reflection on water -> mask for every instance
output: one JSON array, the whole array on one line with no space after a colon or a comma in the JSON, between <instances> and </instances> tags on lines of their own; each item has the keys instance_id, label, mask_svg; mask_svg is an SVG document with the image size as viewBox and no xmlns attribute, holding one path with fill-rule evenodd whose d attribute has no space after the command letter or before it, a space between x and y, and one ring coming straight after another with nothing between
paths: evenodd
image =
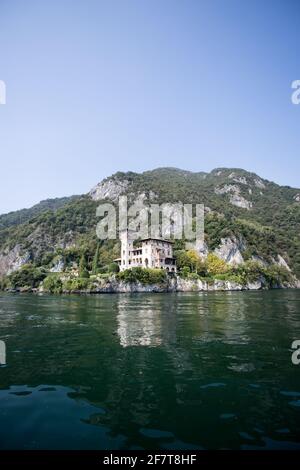
<instances>
[{"instance_id":1,"label":"reflection on water","mask_svg":"<svg viewBox=\"0 0 300 470\"><path fill-rule=\"evenodd\" d=\"M155 303L148 299L139 309L132 309L132 301L126 296L121 296L118 301L117 306L117 316L118 328L117 332L119 336L121 346L125 347L132 346L156 346L161 344L162 340L162 336L161 331L162 327L161 322L161 309L159 308L155 309Z\"/></svg>"},{"instance_id":2,"label":"reflection on water","mask_svg":"<svg viewBox=\"0 0 300 470\"><path fill-rule=\"evenodd\" d=\"M6 364L6 346L4 341L0 340L0 366L5 366Z\"/></svg>"},{"instance_id":3,"label":"reflection on water","mask_svg":"<svg viewBox=\"0 0 300 470\"><path fill-rule=\"evenodd\" d=\"M6 366L0 369L0 448L49 448L124 449L145 448L150 449L237 448L300 448L300 368L292 364L290 346L293 340L300 338L300 291L269 292L108 295L79 297L67 296L0 295L0 339L6 343Z\"/></svg>"},{"instance_id":4,"label":"reflection on water","mask_svg":"<svg viewBox=\"0 0 300 470\"><path fill-rule=\"evenodd\" d=\"M244 296L232 298L232 293L228 292L227 294L214 299L213 303L209 302L207 294L199 294L190 298L182 297L179 302L177 296L170 294L167 302L163 302L162 297L153 295L145 298L141 297L133 302L132 297L124 295L117 298L117 317L118 327L117 331L121 346L125 347L132 346L157 346L162 344L166 346L176 342L176 327L178 314L188 315L192 328L190 334L195 338L197 333L200 341L213 342L219 340L225 343L246 343L250 340L247 334L246 304Z\"/></svg>"}]
</instances>

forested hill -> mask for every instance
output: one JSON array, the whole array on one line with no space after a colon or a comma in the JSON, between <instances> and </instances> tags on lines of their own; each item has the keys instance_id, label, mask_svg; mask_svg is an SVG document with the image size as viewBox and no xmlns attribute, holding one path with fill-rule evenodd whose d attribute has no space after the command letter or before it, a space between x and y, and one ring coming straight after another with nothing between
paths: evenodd
<instances>
[{"instance_id":1,"label":"forested hill","mask_svg":"<svg viewBox=\"0 0 300 470\"><path fill-rule=\"evenodd\" d=\"M66 197L50 199L44 200L35 205L30 208L26 209L21 209L17 211L13 211L6 214L0 215L0 229L6 228L14 225L18 225L28 221L29 220L38 215L49 210L54 211L62 207L67 203L76 200L80 196L72 196L70 197Z\"/></svg>"},{"instance_id":2,"label":"forested hill","mask_svg":"<svg viewBox=\"0 0 300 470\"><path fill-rule=\"evenodd\" d=\"M99 270L105 270L119 254L119 241L101 242L96 238L95 227L97 222L96 208L100 201L105 200L116 202L120 195L126 194L131 202L142 196L146 202L162 203L166 202L201 203L205 204L205 239L207 252L215 252L227 262L241 263L251 260L267 265L276 263L290 270L300 278L300 190L286 186L280 186L245 170L232 168L218 168L209 173L184 171L174 168L160 168L142 173L119 172L102 181L84 196L45 201L29 209L0 216L0 275L5 275L17 270L25 264L55 270L57 265L63 270L78 265L83 256L90 270L96 249L99 254L98 264Z\"/></svg>"}]
</instances>

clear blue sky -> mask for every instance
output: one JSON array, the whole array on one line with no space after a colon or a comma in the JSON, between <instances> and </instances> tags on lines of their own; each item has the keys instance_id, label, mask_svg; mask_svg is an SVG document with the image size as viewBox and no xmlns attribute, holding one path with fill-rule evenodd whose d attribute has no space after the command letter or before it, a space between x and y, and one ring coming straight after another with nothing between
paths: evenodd
<instances>
[{"instance_id":1,"label":"clear blue sky","mask_svg":"<svg viewBox=\"0 0 300 470\"><path fill-rule=\"evenodd\" d=\"M0 0L0 79L5 81L7 88L7 105L0 105L0 150L1 164L0 213L29 206L44 198L84 193L103 178L119 170L141 171L161 166L173 166L196 171L207 171L220 166L244 168L281 184L300 187L300 107L291 103L291 82L300 78L299 46L300 42L300 2L289 0L240 1L194 0Z\"/></svg>"}]
</instances>

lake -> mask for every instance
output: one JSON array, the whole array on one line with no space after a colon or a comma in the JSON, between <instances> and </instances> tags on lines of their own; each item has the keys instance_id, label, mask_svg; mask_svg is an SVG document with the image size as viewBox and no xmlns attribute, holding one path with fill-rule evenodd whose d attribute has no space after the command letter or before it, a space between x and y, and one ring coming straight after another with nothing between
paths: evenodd
<instances>
[{"instance_id":1,"label":"lake","mask_svg":"<svg viewBox=\"0 0 300 470\"><path fill-rule=\"evenodd\" d=\"M0 449L300 449L300 366L292 364L292 342L300 337L300 290L275 290L274 291L158 294L106 294L91 296L57 296L22 294L0 294L0 338L6 345L6 365L0 366Z\"/></svg>"}]
</instances>

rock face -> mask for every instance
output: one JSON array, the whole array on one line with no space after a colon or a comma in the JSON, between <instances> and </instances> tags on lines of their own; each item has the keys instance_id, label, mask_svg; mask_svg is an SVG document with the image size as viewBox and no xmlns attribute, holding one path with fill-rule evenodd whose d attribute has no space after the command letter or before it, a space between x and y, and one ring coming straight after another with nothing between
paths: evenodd
<instances>
[{"instance_id":1,"label":"rock face","mask_svg":"<svg viewBox=\"0 0 300 470\"><path fill-rule=\"evenodd\" d=\"M206 242L205 241L201 241L198 243L196 243L196 248L195 248L200 257L204 260L206 259L209 252L208 246Z\"/></svg>"},{"instance_id":2,"label":"rock face","mask_svg":"<svg viewBox=\"0 0 300 470\"><path fill-rule=\"evenodd\" d=\"M291 270L289 266L283 257L279 254L278 255L278 259L277 263L278 265L283 267L289 271L290 273L291 271Z\"/></svg>"},{"instance_id":3,"label":"rock face","mask_svg":"<svg viewBox=\"0 0 300 470\"><path fill-rule=\"evenodd\" d=\"M216 280L210 283L206 281L199 280L195 280L183 279L178 277L176 281L175 291L178 292L202 291L216 291L236 290L238 291L246 289L241 285L231 281Z\"/></svg>"},{"instance_id":4,"label":"rock face","mask_svg":"<svg viewBox=\"0 0 300 470\"><path fill-rule=\"evenodd\" d=\"M114 202L118 199L118 197L128 189L129 185L129 180L117 180L109 179L105 180L98 184L88 193L91 198L96 201L99 200L108 199Z\"/></svg>"},{"instance_id":5,"label":"rock face","mask_svg":"<svg viewBox=\"0 0 300 470\"><path fill-rule=\"evenodd\" d=\"M245 249L245 245L243 241L239 240L236 238L222 238L219 247L215 249L215 254L226 262L231 265L235 265L242 264L244 260L241 252Z\"/></svg>"},{"instance_id":6,"label":"rock face","mask_svg":"<svg viewBox=\"0 0 300 470\"><path fill-rule=\"evenodd\" d=\"M246 199L240 194L241 190L240 190L239 186L231 184L229 185L225 185L222 187L216 187L215 189L215 193L219 195L228 194L229 194L229 202L233 205L250 210L253 206L252 202ZM247 182L245 183L242 184L247 184Z\"/></svg>"},{"instance_id":7,"label":"rock face","mask_svg":"<svg viewBox=\"0 0 300 470\"><path fill-rule=\"evenodd\" d=\"M17 270L27 263L34 261L35 257L42 255L46 246L53 251L58 248L70 248L75 246L74 234L71 230L67 232L61 237L53 238L51 235L50 231L46 231L40 226L30 233L26 239L26 243L30 246L30 253L28 250L24 250L21 245L17 244L10 250L3 250L0 254L0 277L8 275ZM61 272L60 267L58 265L53 272Z\"/></svg>"},{"instance_id":8,"label":"rock face","mask_svg":"<svg viewBox=\"0 0 300 470\"><path fill-rule=\"evenodd\" d=\"M250 282L247 284L248 290L261 290L264 286L264 280L262 278L259 280L255 280L257 281Z\"/></svg>"},{"instance_id":9,"label":"rock face","mask_svg":"<svg viewBox=\"0 0 300 470\"><path fill-rule=\"evenodd\" d=\"M179 292L190 292L213 291L231 291L254 290L266 289L266 284L265 279L262 277L256 281L250 282L245 285L239 284L233 281L223 280L206 281L199 279L194 280L190 279L184 279L178 276L170 278L165 282L161 284L144 285L139 282L134 282L130 283L118 280L114 277L104 280L105 279L100 279L94 283L94 287L88 290L72 291L67 291L63 293L91 294L112 293L156 293ZM299 287L299 281L295 280L295 285L275 286L278 288ZM37 290L40 292L46 292L42 287Z\"/></svg>"},{"instance_id":10,"label":"rock face","mask_svg":"<svg viewBox=\"0 0 300 470\"><path fill-rule=\"evenodd\" d=\"M266 186L265 185L261 179L257 178L255 180L254 178L254 183L256 187L261 189L265 189Z\"/></svg>"},{"instance_id":11,"label":"rock face","mask_svg":"<svg viewBox=\"0 0 300 470\"><path fill-rule=\"evenodd\" d=\"M216 187L215 189L215 193L219 195L226 194L230 192L237 193L240 191L239 187L235 185L225 185L222 187Z\"/></svg>"},{"instance_id":12,"label":"rock face","mask_svg":"<svg viewBox=\"0 0 300 470\"><path fill-rule=\"evenodd\" d=\"M251 209L253 205L252 202L251 202L247 200L242 196L238 194L232 194L229 199L231 204L236 206L239 207L249 210Z\"/></svg>"},{"instance_id":13,"label":"rock face","mask_svg":"<svg viewBox=\"0 0 300 470\"><path fill-rule=\"evenodd\" d=\"M300 202L300 193L299 193L295 195L293 199L297 202Z\"/></svg>"},{"instance_id":14,"label":"rock face","mask_svg":"<svg viewBox=\"0 0 300 470\"><path fill-rule=\"evenodd\" d=\"M236 176L236 175L234 172L232 173L228 176L228 178L233 180L235 182L242 184L247 185L248 183L246 178L242 176Z\"/></svg>"},{"instance_id":15,"label":"rock face","mask_svg":"<svg viewBox=\"0 0 300 470\"><path fill-rule=\"evenodd\" d=\"M30 258L30 255L27 251L25 254L21 254L20 246L16 245L13 249L7 252L0 253L0 276L10 274L15 271L21 268L25 264L29 262Z\"/></svg>"},{"instance_id":16,"label":"rock face","mask_svg":"<svg viewBox=\"0 0 300 470\"><path fill-rule=\"evenodd\" d=\"M253 261L261 265L262 266L267 267L268 265L268 264L264 259L257 255L253 255L251 258L251 261Z\"/></svg>"},{"instance_id":17,"label":"rock face","mask_svg":"<svg viewBox=\"0 0 300 470\"><path fill-rule=\"evenodd\" d=\"M64 268L64 263L63 259L58 259L54 265L50 270L50 272L56 272L60 273L58 272L63 272Z\"/></svg>"},{"instance_id":18,"label":"rock face","mask_svg":"<svg viewBox=\"0 0 300 470\"><path fill-rule=\"evenodd\" d=\"M196 248L202 258L206 258L209 249L214 250L216 245L214 240L230 236L230 240L223 238L215 253L230 264L240 264L243 259L255 254L260 256L262 264L268 266L273 262L285 267L289 266L293 273L300 278L299 264L296 257L299 241L299 214L296 207L300 205L300 188L281 187L261 178L257 175L238 168L218 168L209 173L199 172L195 173L171 168L162 168L141 173L127 172L118 172L99 183L86 195L79 196L73 200L68 199L66 207L54 202L41 203L39 208L33 207L29 215L21 211L0 216L0 276L8 274L22 266L29 261L35 266L45 263L44 268L60 273L63 266L56 260L64 251L72 247L79 257L81 246L94 246L95 227L98 222L96 207L100 202L117 202L120 196L126 195L129 209L134 203L144 200L145 205L186 203L191 204L205 203L205 232L207 244ZM111 245L104 242L101 250L114 256L118 254L117 241ZM291 209L296 222L286 225L286 213ZM65 256L65 271L72 269L72 256ZM105 253L100 265L110 261L109 256ZM244 240L247 249L246 253L240 239ZM172 223L171 231L176 227L176 223ZM280 227L287 227L284 234ZM135 214L143 215L142 209ZM276 204L269 203L274 200ZM276 255L281 253L281 258ZM167 233L162 236L168 237Z\"/></svg>"}]
</instances>

